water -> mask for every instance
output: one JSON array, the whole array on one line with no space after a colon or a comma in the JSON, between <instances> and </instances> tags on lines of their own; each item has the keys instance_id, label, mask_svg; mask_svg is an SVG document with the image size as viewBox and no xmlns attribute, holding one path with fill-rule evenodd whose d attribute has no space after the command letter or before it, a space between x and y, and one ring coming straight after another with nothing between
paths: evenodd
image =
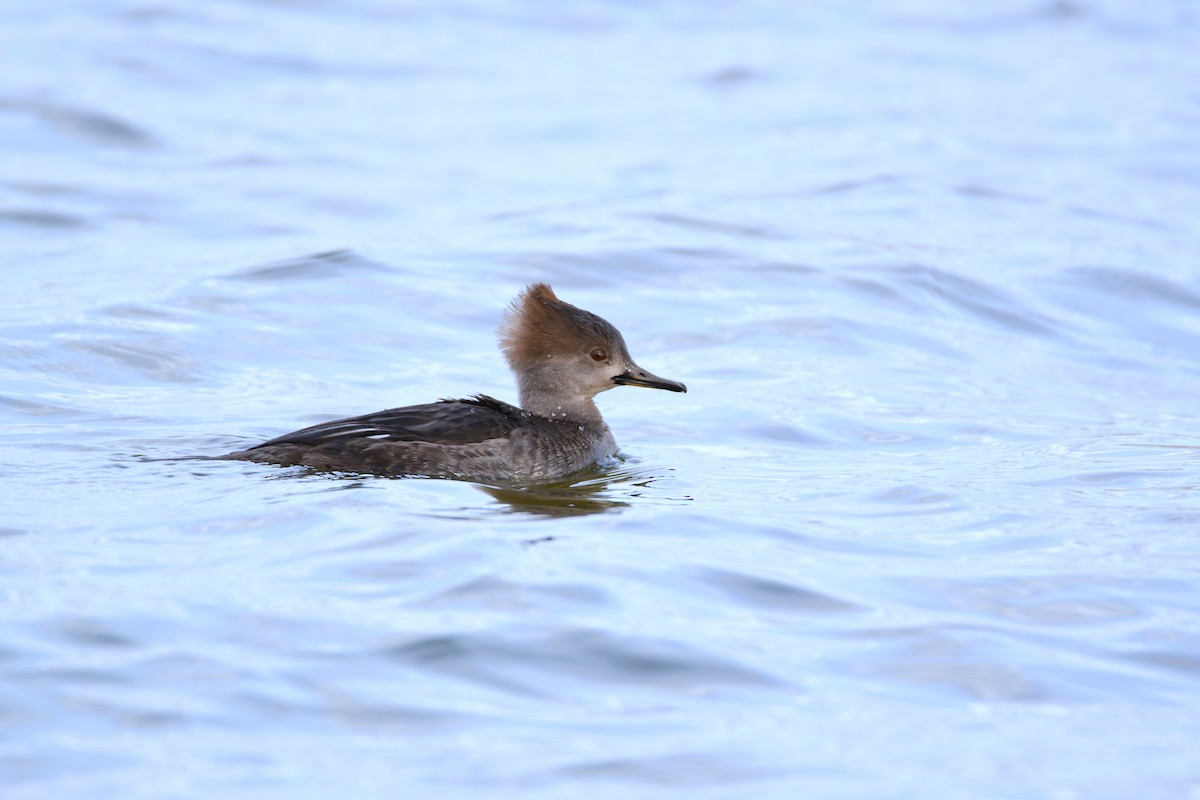
<instances>
[{"instance_id":1,"label":"water","mask_svg":"<svg viewBox=\"0 0 1200 800\"><path fill-rule=\"evenodd\" d=\"M0 301L0 780L4 797L465 797L1200 798L1200 602L1195 591L1200 515L1200 155L1200 16L1190 2L536 3L228 2L186 6L140 2L8 4L0 28L0 243L5 275ZM535 279L618 325L644 367L689 384L687 396L622 388L599 398L627 460L574 485L503 491L464 483L316 475L248 463L158 460L226 452L316 421L476 391L516 399L492 332L508 299Z\"/></svg>"}]
</instances>

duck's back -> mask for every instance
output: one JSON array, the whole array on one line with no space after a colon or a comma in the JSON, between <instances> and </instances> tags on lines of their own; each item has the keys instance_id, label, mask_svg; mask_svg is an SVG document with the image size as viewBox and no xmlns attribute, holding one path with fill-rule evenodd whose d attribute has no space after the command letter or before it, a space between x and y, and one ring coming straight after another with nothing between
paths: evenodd
<instances>
[{"instance_id":1,"label":"duck's back","mask_svg":"<svg viewBox=\"0 0 1200 800\"><path fill-rule=\"evenodd\" d=\"M391 476L423 476L500 483L552 480L571 474L615 455L616 445L606 425L547 419L481 394L470 398L397 408L320 424L290 433L245 450L229 454L224 458Z\"/></svg>"}]
</instances>

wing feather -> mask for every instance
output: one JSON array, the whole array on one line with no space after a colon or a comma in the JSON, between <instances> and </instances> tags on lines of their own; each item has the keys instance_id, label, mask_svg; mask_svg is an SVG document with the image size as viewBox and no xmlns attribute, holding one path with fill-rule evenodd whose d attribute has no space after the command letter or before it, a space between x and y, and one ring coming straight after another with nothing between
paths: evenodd
<instances>
[{"instance_id":1,"label":"wing feather","mask_svg":"<svg viewBox=\"0 0 1200 800\"><path fill-rule=\"evenodd\" d=\"M520 420L524 414L520 409L485 395L468 398L443 400L435 403L396 408L319 424L289 433L254 446L249 451L281 445L319 446L366 438L381 442L422 442L446 445L469 445L505 437L512 431L514 422Z\"/></svg>"}]
</instances>

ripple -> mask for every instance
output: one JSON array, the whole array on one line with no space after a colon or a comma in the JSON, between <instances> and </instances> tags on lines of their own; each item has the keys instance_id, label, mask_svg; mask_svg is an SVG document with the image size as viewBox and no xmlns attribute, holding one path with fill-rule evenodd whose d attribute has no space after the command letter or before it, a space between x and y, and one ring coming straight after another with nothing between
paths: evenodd
<instances>
[{"instance_id":1,"label":"ripple","mask_svg":"<svg viewBox=\"0 0 1200 800\"><path fill-rule=\"evenodd\" d=\"M61 620L55 625L56 633L66 641L87 647L94 647L128 649L138 646L137 641L119 630L107 621L81 617Z\"/></svg>"},{"instance_id":2,"label":"ripple","mask_svg":"<svg viewBox=\"0 0 1200 800\"><path fill-rule=\"evenodd\" d=\"M920 290L941 301L982 321L998 324L1007 329L1023 333L1044 336L1058 336L1060 325L1051 319L1025 306L1009 294L993 286L933 267L914 265L895 269L899 281L909 287L909 291Z\"/></svg>"},{"instance_id":3,"label":"ripple","mask_svg":"<svg viewBox=\"0 0 1200 800\"><path fill-rule=\"evenodd\" d=\"M779 687L780 681L750 668L681 643L630 636L617 636L603 631L563 630L554 633L513 638L487 632L427 637L382 650L379 655L417 667L523 695L541 695L553 691L564 691L569 683L596 684L648 688L678 692L694 692L734 686L770 688Z\"/></svg>"},{"instance_id":4,"label":"ripple","mask_svg":"<svg viewBox=\"0 0 1200 800\"><path fill-rule=\"evenodd\" d=\"M728 222L685 215L659 212L628 215L633 218L646 220L664 225L751 239L789 239L784 233L760 226L741 225Z\"/></svg>"},{"instance_id":5,"label":"ripple","mask_svg":"<svg viewBox=\"0 0 1200 800\"><path fill-rule=\"evenodd\" d=\"M102 146L139 149L154 147L157 143L156 138L143 128L108 111L98 111L37 101L11 100L6 101L0 100L0 111L11 110L30 114L42 120L50 126Z\"/></svg>"},{"instance_id":6,"label":"ripple","mask_svg":"<svg viewBox=\"0 0 1200 800\"><path fill-rule=\"evenodd\" d=\"M40 417L65 417L78 415L86 413L77 408L59 403L52 403L42 399L35 399L27 397L16 397L0 395L0 406L19 414Z\"/></svg>"},{"instance_id":7,"label":"ripple","mask_svg":"<svg viewBox=\"0 0 1200 800\"><path fill-rule=\"evenodd\" d=\"M700 76L699 80L702 84L715 89L724 90L743 87L764 81L768 79L768 74L756 68L740 64L734 64L711 71Z\"/></svg>"},{"instance_id":8,"label":"ripple","mask_svg":"<svg viewBox=\"0 0 1200 800\"><path fill-rule=\"evenodd\" d=\"M324 280L362 271L384 273L393 272L394 268L386 264L366 258L350 250L337 250L299 257L248 268L232 275L231 279L274 282L284 280Z\"/></svg>"},{"instance_id":9,"label":"ripple","mask_svg":"<svg viewBox=\"0 0 1200 800\"><path fill-rule=\"evenodd\" d=\"M808 614L837 614L848 613L862 610L859 606L822 593L803 588L778 580L728 570L708 569L696 573L699 580L752 607L764 610L785 611Z\"/></svg>"},{"instance_id":10,"label":"ripple","mask_svg":"<svg viewBox=\"0 0 1200 800\"><path fill-rule=\"evenodd\" d=\"M122 370L128 370L161 382L176 383L197 383L201 381L199 366L192 357L174 350L174 344L166 340L136 343L128 341L91 339L78 339L64 343L65 348L99 359ZM114 377L118 374L105 367L103 372Z\"/></svg>"},{"instance_id":11,"label":"ripple","mask_svg":"<svg viewBox=\"0 0 1200 800\"><path fill-rule=\"evenodd\" d=\"M936 603L944 607L952 607L980 616L1038 626L1065 627L1112 625L1145 617L1146 610L1121 597L1125 582L1101 577L1063 576L1059 577L1036 577L981 579L961 581L938 579L909 579L903 582L910 589L919 589L922 603ZM1170 582L1161 582L1163 589L1170 589Z\"/></svg>"},{"instance_id":12,"label":"ripple","mask_svg":"<svg viewBox=\"0 0 1200 800\"><path fill-rule=\"evenodd\" d=\"M669 755L585 760L553 770L551 777L581 778L590 781L616 781L660 788L673 787L682 790L708 792L715 785L757 782L781 774L783 770L764 769L747 762L745 754L679 753Z\"/></svg>"},{"instance_id":13,"label":"ripple","mask_svg":"<svg viewBox=\"0 0 1200 800\"><path fill-rule=\"evenodd\" d=\"M781 423L758 423L749 425L742 425L737 427L737 433L748 438L755 438L770 442L777 442L812 447L824 447L832 444L831 440L811 433L797 426Z\"/></svg>"},{"instance_id":14,"label":"ripple","mask_svg":"<svg viewBox=\"0 0 1200 800\"><path fill-rule=\"evenodd\" d=\"M420 607L439 608L525 609L540 608L550 604L578 607L602 608L613 605L613 598L595 587L584 584L566 585L533 585L526 583L517 583L488 576L483 576L438 593L418 603Z\"/></svg>"},{"instance_id":15,"label":"ripple","mask_svg":"<svg viewBox=\"0 0 1200 800\"><path fill-rule=\"evenodd\" d=\"M1200 684L1200 656L1195 655L1194 642L1192 649L1188 651L1171 650L1154 648L1147 648L1135 653L1127 653L1123 657L1133 663L1147 666L1186 678L1193 682Z\"/></svg>"},{"instance_id":16,"label":"ripple","mask_svg":"<svg viewBox=\"0 0 1200 800\"><path fill-rule=\"evenodd\" d=\"M54 230L60 230L81 229L89 226L88 220L80 216L56 211L49 211L37 209L0 209L0 224L5 223L33 228L40 228Z\"/></svg>"},{"instance_id":17,"label":"ripple","mask_svg":"<svg viewBox=\"0 0 1200 800\"><path fill-rule=\"evenodd\" d=\"M1105 295L1123 303L1152 306L1163 305L1184 307L1193 311L1200 310L1200 293L1195 292L1178 283L1156 275L1102 266L1089 266L1085 265L1064 269L1055 276L1054 281L1068 286L1073 290L1093 295ZM1086 311L1101 311L1077 296L1071 307ZM1064 295L1063 300L1071 299Z\"/></svg>"}]
</instances>

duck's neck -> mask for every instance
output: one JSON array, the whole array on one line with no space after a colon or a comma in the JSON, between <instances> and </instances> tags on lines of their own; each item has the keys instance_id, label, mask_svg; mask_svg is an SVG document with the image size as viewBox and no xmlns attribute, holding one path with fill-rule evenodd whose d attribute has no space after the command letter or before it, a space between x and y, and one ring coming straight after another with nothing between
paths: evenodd
<instances>
[{"instance_id":1,"label":"duck's neck","mask_svg":"<svg viewBox=\"0 0 1200 800\"><path fill-rule=\"evenodd\" d=\"M573 395L561 391L559 387L538 380L538 375L525 375L518 378L520 406L524 410L546 418L558 420L569 420L591 425L604 426L605 424L599 409L592 398Z\"/></svg>"}]
</instances>

